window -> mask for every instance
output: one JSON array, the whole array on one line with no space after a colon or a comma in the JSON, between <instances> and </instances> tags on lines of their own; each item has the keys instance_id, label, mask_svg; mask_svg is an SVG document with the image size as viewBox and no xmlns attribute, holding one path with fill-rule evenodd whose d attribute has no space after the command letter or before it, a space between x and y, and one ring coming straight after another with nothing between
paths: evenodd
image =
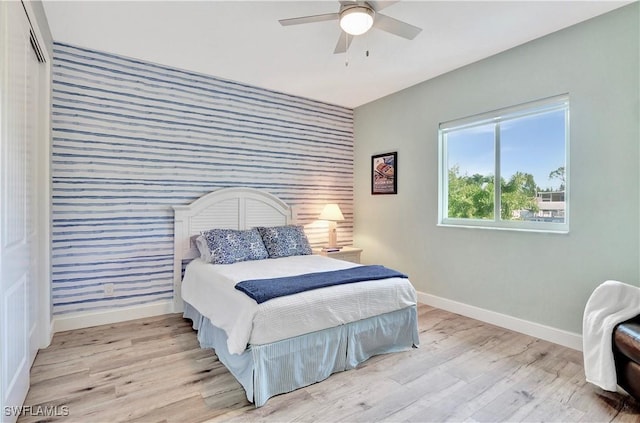
<instances>
[{"instance_id":1,"label":"window","mask_svg":"<svg viewBox=\"0 0 640 423\"><path fill-rule=\"evenodd\" d=\"M560 96L458 120L442 123L439 130L440 150L439 224L448 225L568 232L568 172L567 157L569 133L569 100L567 96Z\"/></svg>"}]
</instances>

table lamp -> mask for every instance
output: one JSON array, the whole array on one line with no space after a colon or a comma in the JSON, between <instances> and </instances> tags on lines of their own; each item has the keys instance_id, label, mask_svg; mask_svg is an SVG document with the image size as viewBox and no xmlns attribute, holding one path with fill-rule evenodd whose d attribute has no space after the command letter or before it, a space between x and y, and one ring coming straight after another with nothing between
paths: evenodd
<instances>
[{"instance_id":1,"label":"table lamp","mask_svg":"<svg viewBox=\"0 0 640 423\"><path fill-rule=\"evenodd\" d=\"M339 204L327 204L322 211L319 217L320 220L325 220L329 222L329 245L324 249L341 249L337 245L337 221L343 221L344 217L338 205Z\"/></svg>"}]
</instances>

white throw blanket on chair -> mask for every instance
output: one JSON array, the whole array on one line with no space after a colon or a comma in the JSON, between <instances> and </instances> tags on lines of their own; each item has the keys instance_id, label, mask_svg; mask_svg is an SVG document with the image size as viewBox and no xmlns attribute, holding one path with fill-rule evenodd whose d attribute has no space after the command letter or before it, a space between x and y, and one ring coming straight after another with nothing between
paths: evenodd
<instances>
[{"instance_id":1,"label":"white throw blanket on chair","mask_svg":"<svg viewBox=\"0 0 640 423\"><path fill-rule=\"evenodd\" d=\"M616 281L606 281L596 288L590 297L586 305L583 318L583 349L585 373L587 381L598 386L607 391L617 391L617 381L612 346L612 336L614 327L618 324L640 314L640 288Z\"/></svg>"}]
</instances>

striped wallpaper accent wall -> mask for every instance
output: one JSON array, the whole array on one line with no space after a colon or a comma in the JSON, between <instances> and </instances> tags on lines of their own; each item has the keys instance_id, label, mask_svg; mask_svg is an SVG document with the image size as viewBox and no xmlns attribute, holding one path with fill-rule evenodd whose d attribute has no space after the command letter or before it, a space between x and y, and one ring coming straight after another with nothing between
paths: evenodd
<instances>
[{"instance_id":1,"label":"striped wallpaper accent wall","mask_svg":"<svg viewBox=\"0 0 640 423\"><path fill-rule=\"evenodd\" d=\"M189 203L208 192L225 187L244 186L266 190L296 207L299 223L307 225L307 233L312 244L318 247L327 241L327 226L315 221L327 202L338 202L347 220L339 224L339 243L349 245L352 241L353 219L353 110L200 74L61 43L54 43L52 115L52 298L54 314L83 313L172 299L173 214L172 205Z\"/></svg>"}]
</instances>

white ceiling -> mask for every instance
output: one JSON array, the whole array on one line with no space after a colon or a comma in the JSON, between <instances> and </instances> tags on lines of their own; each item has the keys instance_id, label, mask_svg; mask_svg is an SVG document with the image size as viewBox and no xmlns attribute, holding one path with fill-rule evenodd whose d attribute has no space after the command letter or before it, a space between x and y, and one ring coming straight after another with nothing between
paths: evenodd
<instances>
[{"instance_id":1,"label":"white ceiling","mask_svg":"<svg viewBox=\"0 0 640 423\"><path fill-rule=\"evenodd\" d=\"M278 24L279 19L335 12L340 8L336 1L61 1L43 0L44 6L54 40L202 73L348 107L356 107L449 71L625 5L629 1L404 1L388 6L382 13L422 28L422 32L412 41L374 29L354 40L347 54L332 54L339 35L338 22L331 21L285 27Z\"/></svg>"}]
</instances>

